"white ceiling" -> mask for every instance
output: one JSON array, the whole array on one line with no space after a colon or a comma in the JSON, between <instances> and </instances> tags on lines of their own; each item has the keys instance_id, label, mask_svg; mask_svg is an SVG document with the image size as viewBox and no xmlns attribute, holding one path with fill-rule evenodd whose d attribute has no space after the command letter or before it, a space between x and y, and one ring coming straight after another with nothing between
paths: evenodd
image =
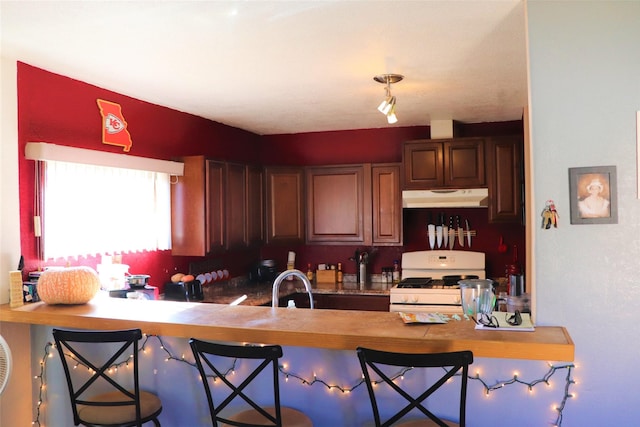
<instances>
[{"instance_id":1,"label":"white ceiling","mask_svg":"<svg viewBox=\"0 0 640 427\"><path fill-rule=\"evenodd\" d=\"M2 55L51 71L152 103L158 104L261 134L273 134L402 126L429 125L433 119L452 119L467 123L519 120L527 100L524 0L396 1L1 1L0 8ZM384 85L373 81L373 75L398 72L406 78L391 87L397 99L398 123L390 126L376 108L384 97Z\"/></svg>"}]
</instances>

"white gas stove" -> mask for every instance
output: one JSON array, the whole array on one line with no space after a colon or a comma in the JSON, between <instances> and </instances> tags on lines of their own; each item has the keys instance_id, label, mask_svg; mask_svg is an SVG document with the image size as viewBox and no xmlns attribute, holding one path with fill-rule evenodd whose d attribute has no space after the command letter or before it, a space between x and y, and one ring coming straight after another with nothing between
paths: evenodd
<instances>
[{"instance_id":1,"label":"white gas stove","mask_svg":"<svg viewBox=\"0 0 640 427\"><path fill-rule=\"evenodd\" d=\"M462 314L460 289L458 284L458 280L476 278L485 279L485 254L480 252L445 250L430 250L426 251L406 252L402 254L402 273L400 283L390 289L390 312L436 312L444 314Z\"/></svg>"}]
</instances>

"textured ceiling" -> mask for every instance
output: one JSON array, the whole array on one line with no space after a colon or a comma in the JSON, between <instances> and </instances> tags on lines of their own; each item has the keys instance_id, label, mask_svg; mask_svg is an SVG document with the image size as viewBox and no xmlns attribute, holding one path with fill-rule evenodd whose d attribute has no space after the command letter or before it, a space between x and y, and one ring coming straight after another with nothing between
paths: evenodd
<instances>
[{"instance_id":1,"label":"textured ceiling","mask_svg":"<svg viewBox=\"0 0 640 427\"><path fill-rule=\"evenodd\" d=\"M429 125L432 119L451 119L468 123L520 119L527 102L526 54L524 2L515 0L471 1L25 1L2 1L0 5L1 51L4 56L133 97L262 134L274 134L400 126ZM384 85L373 81L375 74L400 73L406 78L391 87L397 99L398 123L390 126L376 108L384 97Z\"/></svg>"}]
</instances>

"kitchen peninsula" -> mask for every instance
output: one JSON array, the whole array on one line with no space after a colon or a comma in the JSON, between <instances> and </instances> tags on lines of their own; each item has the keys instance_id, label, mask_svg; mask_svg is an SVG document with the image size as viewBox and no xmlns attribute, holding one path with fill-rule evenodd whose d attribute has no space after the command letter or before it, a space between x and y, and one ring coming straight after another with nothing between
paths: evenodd
<instances>
[{"instance_id":1,"label":"kitchen peninsula","mask_svg":"<svg viewBox=\"0 0 640 427\"><path fill-rule=\"evenodd\" d=\"M574 361L574 343L565 328L558 326L538 326L534 332L476 331L471 321L453 320L445 324L405 325L397 313L344 310L317 310L225 305L164 301L150 301L97 297L83 305L50 305L40 302L12 309L7 305L0 306L0 320L4 322L100 330L133 328L140 327L145 334L184 338L195 337L206 340L259 343L344 350L353 350L361 345L392 351L415 352L429 352L471 350L476 357L541 360Z\"/></svg>"},{"instance_id":2,"label":"kitchen peninsula","mask_svg":"<svg viewBox=\"0 0 640 427\"><path fill-rule=\"evenodd\" d=\"M111 298L101 295L82 305L50 305L40 302L12 309L7 305L0 306L0 319L4 333L13 330L20 334L14 357L31 366L32 375L22 375L19 380L27 390L34 380L33 410L49 425L70 425L69 409L62 399L65 393L62 369L50 350L52 327L97 330L140 328L147 336L142 349L145 353L141 375L143 387L158 392L163 401L162 423L168 425L206 425L207 410L195 370L191 365L187 338L194 337L205 340L242 343L281 344L284 350L282 373L286 379L282 390L284 401L311 415L317 425L333 425L347 427L360 424L369 417L364 389L358 386L361 380L355 349L359 346L406 352L435 352L467 349L473 351L475 375L484 371L485 360L496 358L502 368L496 378L509 378L513 368L530 372L549 369L549 361L567 362L569 367L574 359L574 344L566 329L558 326L540 326L533 332L476 331L472 321L453 320L446 324L405 324L397 313L347 310L310 310L193 302L157 301ZM37 393L37 373L46 359L46 378L42 378L40 392L46 387L45 408L39 408L41 400ZM470 410L482 416L487 390L469 399ZM349 389L350 393L327 393L336 387ZM517 403L527 406L540 404L538 399ZM20 425L27 425L30 413L23 413ZM326 412L325 405L330 405L335 411ZM406 381L417 381L408 374Z\"/></svg>"}]
</instances>

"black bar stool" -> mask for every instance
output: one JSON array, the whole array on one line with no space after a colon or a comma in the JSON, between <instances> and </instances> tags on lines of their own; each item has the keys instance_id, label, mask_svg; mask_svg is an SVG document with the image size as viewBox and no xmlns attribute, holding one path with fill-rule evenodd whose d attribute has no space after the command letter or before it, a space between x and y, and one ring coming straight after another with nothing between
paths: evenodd
<instances>
[{"instance_id":1,"label":"black bar stool","mask_svg":"<svg viewBox=\"0 0 640 427\"><path fill-rule=\"evenodd\" d=\"M372 406L376 427L399 426L407 427L412 426L438 426L442 427L465 426L467 380L469 365L473 363L473 355L471 351L466 351L443 353L427 353L415 354L388 352L358 347L357 352ZM440 418L423 406L423 402L458 372L461 372L460 391L459 422L457 423ZM396 367L425 368L443 368L444 374L440 377L425 391L415 397L409 394L395 383L385 371L387 366ZM372 382L371 372L375 372L381 383L386 384L404 398L408 403L385 421L381 420L379 404L383 399L377 399ZM420 419L405 421L395 425L415 408L425 416ZM379 385L375 387L379 392L382 387ZM384 387L385 391L389 387Z\"/></svg>"},{"instance_id":2,"label":"black bar stool","mask_svg":"<svg viewBox=\"0 0 640 427\"><path fill-rule=\"evenodd\" d=\"M281 407L280 402L278 371L278 360L283 354L282 348L278 345L264 346L250 346L228 345L202 341L192 338L190 343L206 394L213 426L226 425L244 427L284 426L289 427L309 427L313 425L309 417L300 411L287 407ZM263 406L257 403L250 395L248 388L249 384L256 378L268 377L270 374L273 386L273 406ZM238 373L234 373L233 382L228 378L228 374L225 370L234 365L235 359L247 361L252 360L256 361L251 366L251 370L246 376L240 377ZM226 387L220 390L220 395L215 397L218 404L214 404L208 377L214 374ZM225 410L232 403L244 401L244 405L251 408L230 415ZM268 366L272 368L269 373Z\"/></svg>"},{"instance_id":3,"label":"black bar stool","mask_svg":"<svg viewBox=\"0 0 640 427\"><path fill-rule=\"evenodd\" d=\"M68 387L75 425L96 426L139 426L150 421L160 427L158 417L162 410L162 402L155 394L139 390L138 367L138 343L142 336L141 329L114 331L73 331L54 329L53 334L64 370ZM118 370L118 376L122 375L122 371L131 373L127 379L122 378L118 381L108 373L112 366L118 363L125 363L132 366ZM87 366L90 372L88 380L85 370L71 374L70 364L74 368L81 364ZM132 382L133 389L128 388Z\"/></svg>"}]
</instances>

